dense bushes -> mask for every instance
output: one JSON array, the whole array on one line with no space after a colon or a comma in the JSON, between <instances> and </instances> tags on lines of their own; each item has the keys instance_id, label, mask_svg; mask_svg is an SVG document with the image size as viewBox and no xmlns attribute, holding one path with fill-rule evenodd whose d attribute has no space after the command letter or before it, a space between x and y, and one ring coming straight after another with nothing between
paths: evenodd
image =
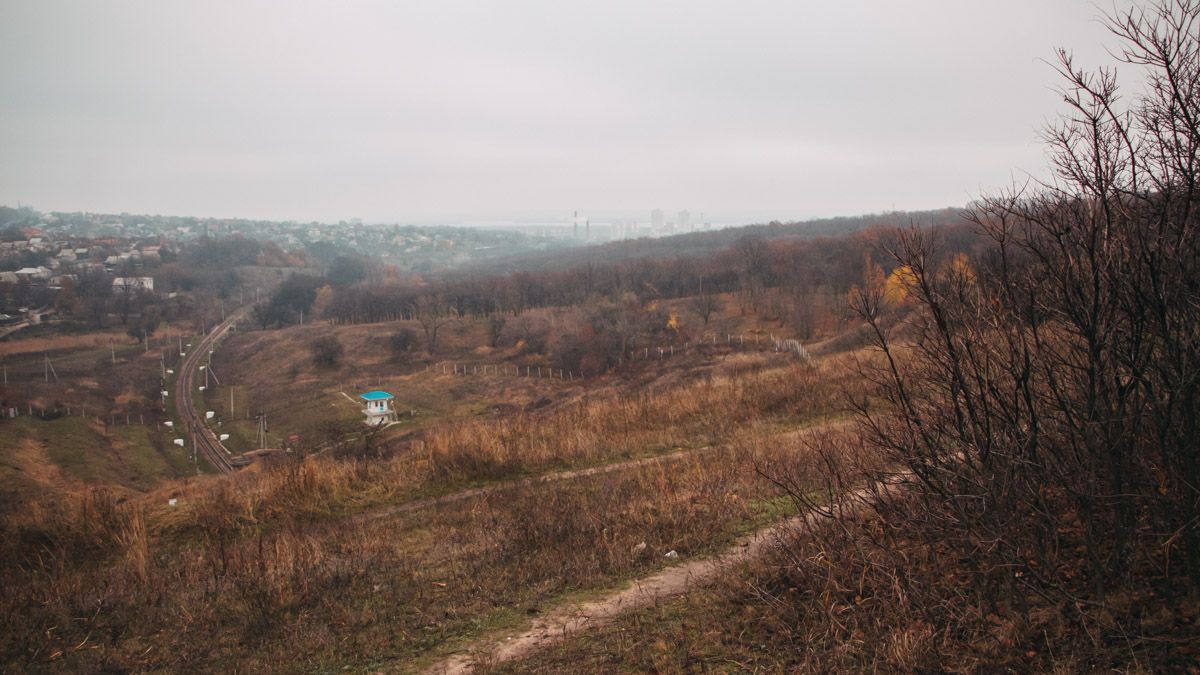
<instances>
[{"instance_id":1,"label":"dense bushes","mask_svg":"<svg viewBox=\"0 0 1200 675\"><path fill-rule=\"evenodd\" d=\"M1197 191L1200 141L1200 3L1184 2L1112 18L1108 26L1121 40L1125 61L1147 66L1150 90L1127 111L1120 108L1113 71L1091 74L1078 69L1067 52L1059 53L1069 114L1048 133L1057 179L1037 193L1018 192L982 200L971 215L988 248L970 264L955 261L931 231L904 232L891 251L897 266L907 268L903 296L914 306L912 343L898 344L890 331L890 298L882 272L868 262L866 280L850 297L887 361L869 374L878 383L873 397L858 402L868 443L906 471L908 487L878 495L878 519L845 540L826 544L846 558L838 571L799 563L793 578L818 594L848 581L840 569L857 571L860 589L877 582L886 598L868 619L892 626L924 619L948 640L973 640L994 615L1010 647L1031 641L1054 648L1055 634L1077 636L1100 652L1155 650L1177 621L1190 621L1200 580L1200 456L1196 449L1200 401L1200 195ZM1027 633L1030 607L1062 625L1037 625L1046 635ZM941 575L952 578L954 588L922 588ZM791 559L809 561L815 544L802 544ZM1166 627L1155 625L1154 612L1169 617ZM835 642L852 638L835 630Z\"/></svg>"},{"instance_id":2,"label":"dense bushes","mask_svg":"<svg viewBox=\"0 0 1200 675\"><path fill-rule=\"evenodd\" d=\"M328 335L315 339L310 345L314 364L321 367L332 367L337 366L344 354L344 348L336 336Z\"/></svg>"},{"instance_id":3,"label":"dense bushes","mask_svg":"<svg viewBox=\"0 0 1200 675\"><path fill-rule=\"evenodd\" d=\"M730 248L702 257L581 263L571 268L505 274L460 276L431 281L425 285L391 284L359 284L338 290L325 315L338 323L368 323L420 316L422 304L433 302L456 316L517 315L530 308L585 305L599 298L619 304L631 296L641 303L706 294L739 293L745 310L793 321L800 330L811 330L814 312L830 312L836 310L828 298L840 298L855 280L855 271L866 252L879 257L878 263L889 264L877 246L894 238L894 228L875 227L846 237L811 239L770 239L744 236ZM952 218L945 229L948 244L957 250L967 250L974 240L965 223ZM782 297L790 307L769 306ZM711 316L712 306L699 313Z\"/></svg>"}]
</instances>

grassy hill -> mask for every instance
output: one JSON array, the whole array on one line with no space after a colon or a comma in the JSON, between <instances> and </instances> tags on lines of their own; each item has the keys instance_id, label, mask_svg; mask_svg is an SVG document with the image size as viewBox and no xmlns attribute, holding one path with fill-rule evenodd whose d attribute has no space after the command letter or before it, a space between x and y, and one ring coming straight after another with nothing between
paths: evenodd
<instances>
[{"instance_id":1,"label":"grassy hill","mask_svg":"<svg viewBox=\"0 0 1200 675\"><path fill-rule=\"evenodd\" d=\"M366 459L339 460L326 453L252 469L230 477L166 483L144 495L78 490L7 516L6 558L13 561L3 610L10 612L36 595L44 601L2 645L8 663L60 668L179 668L267 670L284 659L302 669L412 668L490 629L519 626L540 608L612 586L672 563L666 552L699 557L791 511L781 489L759 479L753 467L804 458L803 440L793 432L841 415L836 392L851 372L838 356L813 366L769 351L721 351L647 363L637 388L613 377L585 383L521 377L469 383L462 376L426 375L421 365L409 364L410 374L384 374L382 384L420 393L420 421L377 440L378 452ZM383 365L357 355L371 353L372 325L337 329L349 363L335 370L292 369L287 347L334 328L307 326L232 338L227 354L258 358L250 397L288 391L288 404L302 407L311 388L336 401L341 382ZM547 482L511 482L586 467L612 467ZM67 617L98 601L106 608L82 622ZM489 490L444 502L429 499L482 487ZM89 631L112 637L77 650ZM470 329L448 342L460 350L470 344ZM314 416L330 402L321 399L297 416ZM50 556L31 557L31 543L39 541ZM167 635L155 628L166 622L176 627ZM423 433L415 445L408 437L416 427Z\"/></svg>"}]
</instances>

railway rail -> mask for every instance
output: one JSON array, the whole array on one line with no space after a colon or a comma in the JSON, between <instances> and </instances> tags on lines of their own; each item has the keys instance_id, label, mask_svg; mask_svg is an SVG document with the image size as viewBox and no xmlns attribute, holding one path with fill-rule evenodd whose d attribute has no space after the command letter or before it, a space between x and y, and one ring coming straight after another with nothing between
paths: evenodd
<instances>
[{"instance_id":1,"label":"railway rail","mask_svg":"<svg viewBox=\"0 0 1200 675\"><path fill-rule=\"evenodd\" d=\"M196 374L207 353L213 346L246 312L246 307L234 312L202 338L200 342L187 353L180 368L180 373L175 385L177 411L187 431L194 448L201 455L220 473L231 473L241 465L228 451L196 411L194 401Z\"/></svg>"}]
</instances>

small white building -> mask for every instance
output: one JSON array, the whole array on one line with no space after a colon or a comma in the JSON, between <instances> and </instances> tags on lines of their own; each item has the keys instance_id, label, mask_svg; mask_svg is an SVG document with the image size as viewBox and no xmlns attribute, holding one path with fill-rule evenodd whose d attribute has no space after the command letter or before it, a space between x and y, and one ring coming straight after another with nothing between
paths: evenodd
<instances>
[{"instance_id":1,"label":"small white building","mask_svg":"<svg viewBox=\"0 0 1200 675\"><path fill-rule=\"evenodd\" d=\"M358 396L365 402L364 412L366 416L366 424L370 426L378 426L397 421L391 402L395 397L388 392L376 390L363 393Z\"/></svg>"},{"instance_id":2,"label":"small white building","mask_svg":"<svg viewBox=\"0 0 1200 675\"><path fill-rule=\"evenodd\" d=\"M143 290L152 292L154 289L154 284L153 277L118 277L113 280L112 285L114 290L126 291Z\"/></svg>"},{"instance_id":3,"label":"small white building","mask_svg":"<svg viewBox=\"0 0 1200 675\"><path fill-rule=\"evenodd\" d=\"M28 267L17 270L16 274L19 279L26 282L37 280L47 280L51 275L50 270L42 266L36 267Z\"/></svg>"}]
</instances>

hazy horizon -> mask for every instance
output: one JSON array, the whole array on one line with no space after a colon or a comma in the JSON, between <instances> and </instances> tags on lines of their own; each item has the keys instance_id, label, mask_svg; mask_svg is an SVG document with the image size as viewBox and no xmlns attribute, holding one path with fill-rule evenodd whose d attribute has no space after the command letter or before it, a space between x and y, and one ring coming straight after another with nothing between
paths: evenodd
<instances>
[{"instance_id":1,"label":"hazy horizon","mask_svg":"<svg viewBox=\"0 0 1200 675\"><path fill-rule=\"evenodd\" d=\"M717 222L807 219L961 205L1044 165L1038 131L1058 102L1056 74L1044 62L1058 45L1074 49L1083 66L1109 62L1100 44L1109 43L1092 2L1039 3L1028 0L985 7L929 1L913 4L863 2L810 6L793 3L520 3L501 8L478 2L424 5L310 3L297 7L258 3L168 6L152 3L9 2L0 15L0 203L32 205L41 210L289 220L443 223L568 217L574 210L596 217L641 218L657 207L671 217L682 208Z\"/></svg>"}]
</instances>

